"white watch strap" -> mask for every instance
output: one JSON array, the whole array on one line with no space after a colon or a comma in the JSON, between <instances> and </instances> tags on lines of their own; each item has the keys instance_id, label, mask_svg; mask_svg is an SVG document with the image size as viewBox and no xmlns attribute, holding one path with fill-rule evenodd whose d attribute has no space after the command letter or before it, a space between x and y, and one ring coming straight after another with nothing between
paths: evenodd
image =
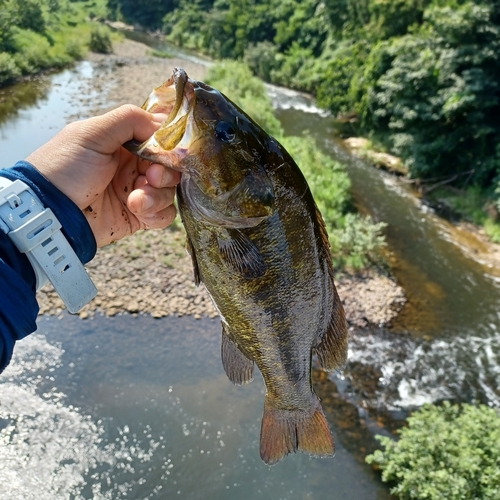
<instances>
[{"instance_id":1,"label":"white watch strap","mask_svg":"<svg viewBox=\"0 0 500 500\"><path fill-rule=\"evenodd\" d=\"M9 236L20 252L25 253L30 261L36 274L37 284L37 290L49 280L71 313L77 312L97 295L97 290L78 257L61 231L61 224L50 209L46 209L32 190L21 180L12 181L0 175L0 229Z\"/></svg>"}]
</instances>

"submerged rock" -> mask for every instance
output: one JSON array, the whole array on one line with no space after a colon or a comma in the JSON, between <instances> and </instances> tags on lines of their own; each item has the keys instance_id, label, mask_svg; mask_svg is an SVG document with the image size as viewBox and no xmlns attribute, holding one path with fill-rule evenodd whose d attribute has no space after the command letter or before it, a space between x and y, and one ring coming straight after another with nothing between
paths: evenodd
<instances>
[{"instance_id":1,"label":"submerged rock","mask_svg":"<svg viewBox=\"0 0 500 500\"><path fill-rule=\"evenodd\" d=\"M372 163L378 168L382 168L401 175L408 175L408 169L403 164L400 158L390 154L376 151L371 149L372 143L367 139L359 137L351 137L344 140L344 144L356 155L366 159Z\"/></svg>"}]
</instances>

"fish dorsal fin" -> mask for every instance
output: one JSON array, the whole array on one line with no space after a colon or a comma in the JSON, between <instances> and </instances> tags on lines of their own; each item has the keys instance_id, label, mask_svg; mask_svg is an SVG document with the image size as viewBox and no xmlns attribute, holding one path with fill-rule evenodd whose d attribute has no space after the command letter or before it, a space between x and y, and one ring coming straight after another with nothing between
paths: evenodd
<instances>
[{"instance_id":1,"label":"fish dorsal fin","mask_svg":"<svg viewBox=\"0 0 500 500\"><path fill-rule=\"evenodd\" d=\"M226 324L223 321L222 326L222 333L221 356L224 369L230 381L238 385L247 384L253 380L253 374L254 362L245 356L234 342L229 338L229 330Z\"/></svg>"},{"instance_id":2,"label":"fish dorsal fin","mask_svg":"<svg viewBox=\"0 0 500 500\"><path fill-rule=\"evenodd\" d=\"M331 309L331 316L326 330L323 334L315 348L321 367L326 371L331 371L343 365L347 358L347 341L348 333L344 310L332 279L331 281L332 291L332 299L333 303Z\"/></svg>"},{"instance_id":3,"label":"fish dorsal fin","mask_svg":"<svg viewBox=\"0 0 500 500\"><path fill-rule=\"evenodd\" d=\"M198 287L201 281L196 255L194 249L194 248L188 236L186 236L186 249L192 260L194 277L195 285Z\"/></svg>"},{"instance_id":4,"label":"fish dorsal fin","mask_svg":"<svg viewBox=\"0 0 500 500\"><path fill-rule=\"evenodd\" d=\"M315 204L315 211L321 240L327 264L328 281L329 299L331 303L327 305L331 313L327 328L318 339L318 343L315 348L317 354L322 368L327 371L332 371L345 363L347 356L347 327L344 310L336 289L334 282L334 272L330 249L330 245L326 228L323 218L317 206Z\"/></svg>"},{"instance_id":5,"label":"fish dorsal fin","mask_svg":"<svg viewBox=\"0 0 500 500\"><path fill-rule=\"evenodd\" d=\"M324 249L328 257L328 260L333 271L333 266L331 263L330 244L326 227L323 217L316 204L314 204L315 208L315 214L320 234L321 242Z\"/></svg>"},{"instance_id":6,"label":"fish dorsal fin","mask_svg":"<svg viewBox=\"0 0 500 500\"><path fill-rule=\"evenodd\" d=\"M217 238L218 247L223 260L233 268L238 273L242 275L246 278L257 278L263 275L266 271L267 267L262 255L256 246L247 236L237 229L227 229L226 231L220 232Z\"/></svg>"}]
</instances>

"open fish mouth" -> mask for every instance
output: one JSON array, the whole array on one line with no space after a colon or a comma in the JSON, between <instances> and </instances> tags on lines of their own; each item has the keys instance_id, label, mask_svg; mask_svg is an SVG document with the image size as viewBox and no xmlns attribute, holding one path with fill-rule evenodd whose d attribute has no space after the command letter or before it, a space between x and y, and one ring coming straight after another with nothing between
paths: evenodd
<instances>
[{"instance_id":1,"label":"open fish mouth","mask_svg":"<svg viewBox=\"0 0 500 500\"><path fill-rule=\"evenodd\" d=\"M179 159L184 156L193 139L195 126L192 114L194 99L194 85L182 68L175 68L172 76L161 85L153 90L141 108L151 113L168 115L158 130L146 141L142 143L136 140L129 141L122 146L142 158L162 164L174 169L183 171L179 164Z\"/></svg>"}]
</instances>

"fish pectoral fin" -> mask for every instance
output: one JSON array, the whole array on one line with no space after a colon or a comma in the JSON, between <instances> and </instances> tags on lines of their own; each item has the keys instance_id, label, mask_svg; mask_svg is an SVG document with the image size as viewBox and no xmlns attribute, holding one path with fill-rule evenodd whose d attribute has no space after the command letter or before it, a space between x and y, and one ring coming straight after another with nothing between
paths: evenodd
<instances>
[{"instance_id":1,"label":"fish pectoral fin","mask_svg":"<svg viewBox=\"0 0 500 500\"><path fill-rule=\"evenodd\" d=\"M192 244L188 236L186 236L186 249L192 260L194 277L195 285L198 287L201 281L198 264L197 261L196 254Z\"/></svg>"},{"instance_id":2,"label":"fish pectoral fin","mask_svg":"<svg viewBox=\"0 0 500 500\"><path fill-rule=\"evenodd\" d=\"M314 456L326 457L334 455L334 443L325 417L318 398L313 394L314 401L310 411L292 410L285 410L274 407L268 394L265 398L264 409L261 427L260 446L260 456L266 464L273 465L290 453L298 451L308 453Z\"/></svg>"},{"instance_id":3,"label":"fish pectoral fin","mask_svg":"<svg viewBox=\"0 0 500 500\"><path fill-rule=\"evenodd\" d=\"M326 330L323 334L315 348L321 367L326 371L331 371L344 364L347 358L347 341L348 333L344 310L332 279L332 284L333 305L329 323Z\"/></svg>"},{"instance_id":4,"label":"fish pectoral fin","mask_svg":"<svg viewBox=\"0 0 500 500\"><path fill-rule=\"evenodd\" d=\"M267 268L262 255L254 243L245 235L240 231L236 229L228 229L217 238L218 247L223 260L233 268L238 273L242 275L246 278L256 278L260 277L265 273Z\"/></svg>"},{"instance_id":5,"label":"fish pectoral fin","mask_svg":"<svg viewBox=\"0 0 500 500\"><path fill-rule=\"evenodd\" d=\"M253 376L254 362L246 357L237 346L229 337L226 332L227 328L223 322L222 325L223 329L222 334L221 354L223 367L230 381L237 385L243 385L249 383L253 380Z\"/></svg>"}]
</instances>

